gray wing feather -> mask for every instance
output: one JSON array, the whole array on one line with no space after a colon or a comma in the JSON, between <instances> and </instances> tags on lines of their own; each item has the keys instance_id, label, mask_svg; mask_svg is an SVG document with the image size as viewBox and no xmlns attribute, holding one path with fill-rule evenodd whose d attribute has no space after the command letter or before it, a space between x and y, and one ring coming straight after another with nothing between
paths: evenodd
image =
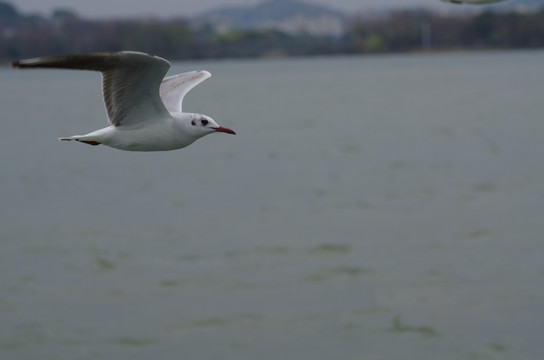
<instances>
[{"instance_id":1,"label":"gray wing feather","mask_svg":"<svg viewBox=\"0 0 544 360\"><path fill-rule=\"evenodd\" d=\"M162 80L170 67L170 63L162 58L138 52L122 51L123 52L80 54L44 57L18 61L13 63L13 67L26 68L56 68L98 71L102 73L103 96L110 123L115 126L130 125L141 122L168 117L169 114L159 96L159 88Z\"/></svg>"}]
</instances>

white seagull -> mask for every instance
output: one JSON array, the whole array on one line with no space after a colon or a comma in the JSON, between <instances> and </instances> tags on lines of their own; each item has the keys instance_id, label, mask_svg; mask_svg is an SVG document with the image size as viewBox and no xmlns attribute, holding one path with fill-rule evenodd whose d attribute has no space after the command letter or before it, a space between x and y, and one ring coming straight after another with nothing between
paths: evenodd
<instances>
[{"instance_id":1,"label":"white seagull","mask_svg":"<svg viewBox=\"0 0 544 360\"><path fill-rule=\"evenodd\" d=\"M171 64L163 58L139 52L123 51L119 52L81 54L41 57L17 61L12 63L13 68L56 68L99 71L102 75L103 96L110 126L86 134L59 138L59 140L68 141L74 140L91 145L105 145L113 148L130 151L165 151L179 149L189 145L198 139L210 133L220 132L235 134L233 130L218 125L211 117L200 114L182 112L182 100L191 89L211 76L208 71L194 71L171 76L164 78Z\"/></svg>"}]
</instances>

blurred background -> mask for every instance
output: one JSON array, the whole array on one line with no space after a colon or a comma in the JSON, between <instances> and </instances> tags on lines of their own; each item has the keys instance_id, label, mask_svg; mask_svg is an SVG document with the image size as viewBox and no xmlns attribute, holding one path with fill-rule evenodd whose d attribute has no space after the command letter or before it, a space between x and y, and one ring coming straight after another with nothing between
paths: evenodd
<instances>
[{"instance_id":1,"label":"blurred background","mask_svg":"<svg viewBox=\"0 0 544 360\"><path fill-rule=\"evenodd\" d=\"M169 75L204 68L214 75L187 95L183 110L207 114L239 134L207 136L183 150L142 154L56 141L57 137L84 133L107 125L98 73L74 71L0 69L2 128L0 132L0 358L12 359L420 359L543 359L542 338L544 331L544 222L543 112L544 6L540 1L510 0L491 5L473 6L431 1L250 1L120 2L71 2L19 0L15 3L0 2L0 57L6 65L13 59L71 52L138 50L162 56L173 62Z\"/></svg>"},{"instance_id":2,"label":"blurred background","mask_svg":"<svg viewBox=\"0 0 544 360\"><path fill-rule=\"evenodd\" d=\"M221 2L216 0L175 2L170 0L128 3L124 1L74 1L61 5L56 1L20 0L16 3L0 2L0 60L70 52L113 51L124 49L134 49L159 55L169 59L241 58L412 52L417 51L471 49L504 49L539 48L544 45L544 24L541 0L515 0L480 6L447 3L436 0L394 0L338 1L333 4L316 0L306 2L289 0Z\"/></svg>"}]
</instances>

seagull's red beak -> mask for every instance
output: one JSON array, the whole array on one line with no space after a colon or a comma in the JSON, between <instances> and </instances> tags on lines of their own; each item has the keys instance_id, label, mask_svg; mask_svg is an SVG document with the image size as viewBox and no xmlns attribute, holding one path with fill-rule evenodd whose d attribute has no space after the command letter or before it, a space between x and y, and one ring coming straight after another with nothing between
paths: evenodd
<instances>
[{"instance_id":1,"label":"seagull's red beak","mask_svg":"<svg viewBox=\"0 0 544 360\"><path fill-rule=\"evenodd\" d=\"M220 126L219 127L213 128L216 132L222 132L235 135L237 134L232 130L228 128Z\"/></svg>"}]
</instances>

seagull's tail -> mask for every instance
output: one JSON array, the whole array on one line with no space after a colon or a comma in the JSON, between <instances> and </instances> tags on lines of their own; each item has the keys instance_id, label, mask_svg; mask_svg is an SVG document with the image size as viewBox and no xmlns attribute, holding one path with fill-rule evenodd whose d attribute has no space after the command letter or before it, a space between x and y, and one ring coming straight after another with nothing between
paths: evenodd
<instances>
[{"instance_id":1,"label":"seagull's tail","mask_svg":"<svg viewBox=\"0 0 544 360\"><path fill-rule=\"evenodd\" d=\"M61 141L76 141L88 144L94 146L100 145L101 143L96 141L90 140L86 140L85 141L84 136L72 136L68 137L62 137L58 139Z\"/></svg>"}]
</instances>

